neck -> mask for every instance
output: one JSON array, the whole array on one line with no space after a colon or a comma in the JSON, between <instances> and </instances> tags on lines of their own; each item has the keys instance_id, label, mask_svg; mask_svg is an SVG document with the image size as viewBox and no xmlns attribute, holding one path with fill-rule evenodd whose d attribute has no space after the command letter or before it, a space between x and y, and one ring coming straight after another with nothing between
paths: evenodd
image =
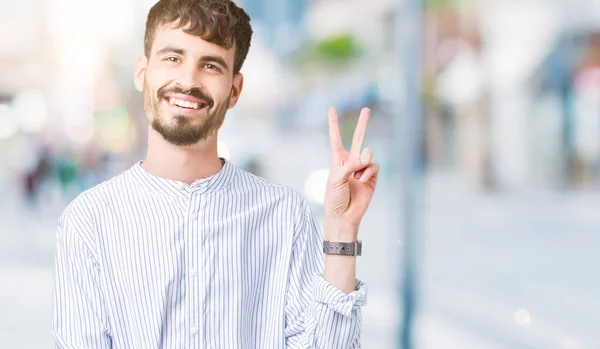
<instances>
[{"instance_id":1,"label":"neck","mask_svg":"<svg viewBox=\"0 0 600 349\"><path fill-rule=\"evenodd\" d=\"M205 140L190 146L176 146L165 141L163 137L150 126L148 134L148 148L146 158L142 163L142 168L148 172L159 177L174 180L182 181L191 184L194 180L209 177L219 172L224 164L218 156L217 147L217 134L215 133Z\"/></svg>"}]
</instances>

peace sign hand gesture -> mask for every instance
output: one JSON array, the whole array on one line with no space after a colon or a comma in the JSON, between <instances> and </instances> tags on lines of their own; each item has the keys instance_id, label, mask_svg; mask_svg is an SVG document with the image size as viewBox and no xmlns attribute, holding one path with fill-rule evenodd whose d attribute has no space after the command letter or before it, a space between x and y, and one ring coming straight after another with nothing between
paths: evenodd
<instances>
[{"instance_id":1,"label":"peace sign hand gesture","mask_svg":"<svg viewBox=\"0 0 600 349\"><path fill-rule=\"evenodd\" d=\"M335 108L329 108L329 132L331 152L331 160L330 171L325 194L324 204L325 214L324 223L325 239L340 242L353 242L357 240L358 229L361 221L372 199L379 172L379 164L371 162L373 154L372 150L367 148L361 152L362 145L370 113L368 108L362 108L354 134L351 148L349 152L344 149L339 129L338 115Z\"/></svg>"}]
</instances>

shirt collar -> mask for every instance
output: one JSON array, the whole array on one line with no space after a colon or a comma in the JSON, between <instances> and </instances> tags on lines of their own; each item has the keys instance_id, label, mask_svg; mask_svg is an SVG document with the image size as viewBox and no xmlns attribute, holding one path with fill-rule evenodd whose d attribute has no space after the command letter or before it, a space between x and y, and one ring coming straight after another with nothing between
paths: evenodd
<instances>
[{"instance_id":1,"label":"shirt collar","mask_svg":"<svg viewBox=\"0 0 600 349\"><path fill-rule=\"evenodd\" d=\"M140 160L131 167L130 171L134 179L147 190L163 195L182 197L186 197L192 194L203 194L221 190L227 186L235 176L237 172L237 167L231 163L226 159L222 159L224 162L223 166L219 172L207 178L196 179L191 185L181 181L163 178L152 174L146 171L141 165L142 161Z\"/></svg>"}]
</instances>

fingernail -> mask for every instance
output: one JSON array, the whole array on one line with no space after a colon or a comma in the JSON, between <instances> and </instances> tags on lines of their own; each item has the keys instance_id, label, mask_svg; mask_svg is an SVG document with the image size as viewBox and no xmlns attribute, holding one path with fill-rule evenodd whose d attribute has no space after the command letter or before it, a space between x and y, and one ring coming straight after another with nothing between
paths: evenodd
<instances>
[{"instance_id":1,"label":"fingernail","mask_svg":"<svg viewBox=\"0 0 600 349\"><path fill-rule=\"evenodd\" d=\"M360 160L363 164L367 163L369 159L368 159L369 157L367 152L363 152L363 153L360 158Z\"/></svg>"}]
</instances>

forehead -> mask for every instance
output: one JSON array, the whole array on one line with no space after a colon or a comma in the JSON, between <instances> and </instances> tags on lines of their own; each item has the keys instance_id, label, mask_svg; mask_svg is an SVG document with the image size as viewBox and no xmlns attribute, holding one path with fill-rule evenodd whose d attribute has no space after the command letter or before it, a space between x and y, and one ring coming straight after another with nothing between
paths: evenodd
<instances>
[{"instance_id":1,"label":"forehead","mask_svg":"<svg viewBox=\"0 0 600 349\"><path fill-rule=\"evenodd\" d=\"M172 24L166 24L157 27L152 45L152 53L155 53L165 47L170 46L179 48L185 50L186 54L197 57L209 54L217 54L223 56L228 63L232 63L234 55L235 45L232 48L228 49L207 41L198 36L184 32L184 28L177 28Z\"/></svg>"}]
</instances>

